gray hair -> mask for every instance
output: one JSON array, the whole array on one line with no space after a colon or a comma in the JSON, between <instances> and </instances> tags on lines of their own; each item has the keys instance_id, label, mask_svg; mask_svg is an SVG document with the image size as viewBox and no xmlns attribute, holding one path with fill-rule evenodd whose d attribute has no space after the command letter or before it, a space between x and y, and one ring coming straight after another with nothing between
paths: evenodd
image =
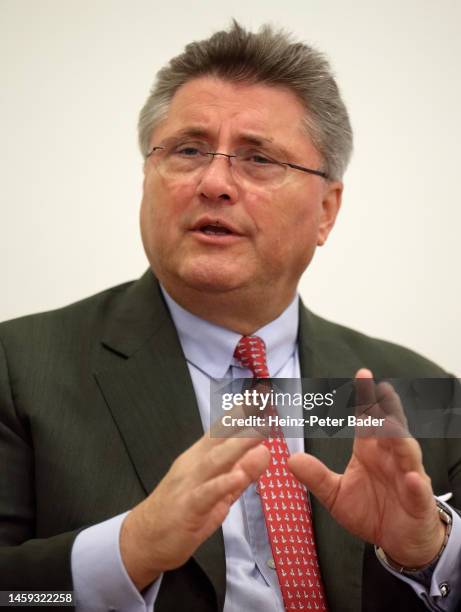
<instances>
[{"instance_id":1,"label":"gray hair","mask_svg":"<svg viewBox=\"0 0 461 612\"><path fill-rule=\"evenodd\" d=\"M139 116L138 129L139 144L142 155L146 157L153 129L167 114L171 100L180 86L197 77L208 75L219 77L225 80L283 86L289 88L302 102L306 110L305 127L313 143L324 159L325 171L331 180L341 179L349 161L352 151L352 130L347 111L334 78L328 61L323 54L310 46L292 40L291 35L281 30L276 31L269 25L262 26L258 33L248 32L234 20L228 31L218 31L206 40L192 42L186 46L184 52L174 58L159 71L149 96Z\"/></svg>"}]
</instances>

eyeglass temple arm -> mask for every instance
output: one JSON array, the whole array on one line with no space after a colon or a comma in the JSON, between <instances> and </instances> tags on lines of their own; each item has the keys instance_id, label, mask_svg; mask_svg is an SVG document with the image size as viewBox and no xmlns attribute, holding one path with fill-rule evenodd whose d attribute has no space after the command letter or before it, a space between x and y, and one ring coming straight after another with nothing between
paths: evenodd
<instances>
[{"instance_id":1,"label":"eyeglass temple arm","mask_svg":"<svg viewBox=\"0 0 461 612\"><path fill-rule=\"evenodd\" d=\"M324 178L324 179L328 179L328 174L325 172L318 170L311 169L295 164L287 162L280 162L287 166L291 168L295 169Z\"/></svg>"},{"instance_id":2,"label":"eyeglass temple arm","mask_svg":"<svg viewBox=\"0 0 461 612\"><path fill-rule=\"evenodd\" d=\"M146 158L151 156L156 150L165 149L165 147L161 146L154 146L150 151L146 153Z\"/></svg>"}]
</instances>

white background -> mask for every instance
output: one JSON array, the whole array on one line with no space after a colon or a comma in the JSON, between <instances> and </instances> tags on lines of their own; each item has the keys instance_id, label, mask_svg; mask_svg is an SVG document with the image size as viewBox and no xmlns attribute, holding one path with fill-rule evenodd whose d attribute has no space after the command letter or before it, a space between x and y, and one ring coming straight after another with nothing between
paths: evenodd
<instances>
[{"instance_id":1,"label":"white background","mask_svg":"<svg viewBox=\"0 0 461 612\"><path fill-rule=\"evenodd\" d=\"M457 0L330 1L318 0L149 1L141 0L0 0L1 124L1 195L0 320L57 307L140 275L147 266L137 229L143 165L136 145L136 120L157 70L191 40L205 37L228 25L233 16L252 29L267 21L283 26L328 53L350 112L355 133L355 155L345 179L346 187L339 223L301 282L301 293L308 306L319 314L365 332L412 347L461 377L460 285L459 262L461 143L461 2Z\"/></svg>"}]
</instances>

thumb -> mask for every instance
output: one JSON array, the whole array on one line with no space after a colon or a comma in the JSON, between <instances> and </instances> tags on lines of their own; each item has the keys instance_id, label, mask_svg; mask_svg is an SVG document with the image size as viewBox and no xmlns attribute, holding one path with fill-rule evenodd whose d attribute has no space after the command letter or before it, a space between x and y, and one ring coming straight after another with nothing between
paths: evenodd
<instances>
[{"instance_id":1,"label":"thumb","mask_svg":"<svg viewBox=\"0 0 461 612\"><path fill-rule=\"evenodd\" d=\"M303 453L296 453L289 458L288 463L289 468L298 480L305 484L308 490L330 511L334 505L339 489L341 476L327 468L324 463L311 455Z\"/></svg>"}]
</instances>

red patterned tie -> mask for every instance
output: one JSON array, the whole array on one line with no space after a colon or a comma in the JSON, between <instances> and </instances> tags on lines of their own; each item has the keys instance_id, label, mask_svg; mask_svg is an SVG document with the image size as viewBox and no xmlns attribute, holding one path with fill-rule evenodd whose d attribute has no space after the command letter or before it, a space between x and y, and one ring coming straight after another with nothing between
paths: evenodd
<instances>
[{"instance_id":1,"label":"red patterned tie","mask_svg":"<svg viewBox=\"0 0 461 612\"><path fill-rule=\"evenodd\" d=\"M287 464L289 452L283 433L280 428L276 428L264 443L271 453L271 462L267 470L259 479L259 490L268 534L286 612L297 610L328 610L318 563L312 525L312 516L305 489L289 470ZM241 364L252 372L255 378L269 378L269 372L267 366L264 340L256 336L245 336L240 339L233 355ZM275 408L271 406L271 411L275 412Z\"/></svg>"}]
</instances>

